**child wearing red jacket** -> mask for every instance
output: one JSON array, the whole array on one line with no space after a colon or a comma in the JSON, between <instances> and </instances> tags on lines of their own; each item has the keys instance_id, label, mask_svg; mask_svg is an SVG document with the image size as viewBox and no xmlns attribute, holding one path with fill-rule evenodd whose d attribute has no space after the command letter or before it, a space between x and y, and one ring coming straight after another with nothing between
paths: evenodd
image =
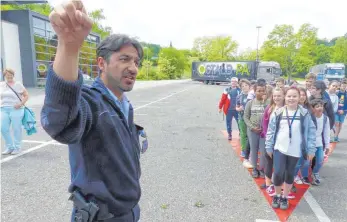
<instances>
[{"instance_id":1,"label":"child wearing red jacket","mask_svg":"<svg viewBox=\"0 0 347 222\"><path fill-rule=\"evenodd\" d=\"M226 88L223 93L221 99L219 103L219 112L222 112L222 108L224 110L223 111L226 116L226 123L228 135L228 140L232 140L232 120L234 117L236 121L238 124L238 112L236 109L237 98L238 96L241 92L240 88L238 86L238 79L234 76L231 80L231 87Z\"/></svg>"}]
</instances>

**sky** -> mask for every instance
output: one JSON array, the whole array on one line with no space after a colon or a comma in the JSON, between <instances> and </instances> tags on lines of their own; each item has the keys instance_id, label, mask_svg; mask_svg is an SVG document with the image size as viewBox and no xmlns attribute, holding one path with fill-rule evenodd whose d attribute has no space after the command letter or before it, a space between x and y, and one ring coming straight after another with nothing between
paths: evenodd
<instances>
[{"instance_id":1,"label":"sky","mask_svg":"<svg viewBox=\"0 0 347 222\"><path fill-rule=\"evenodd\" d=\"M259 31L259 47L260 47L276 24L292 24L297 32L301 24L305 23L309 23L318 28L318 37L330 39L337 36L343 36L347 31L346 7L347 3L343 0L255 0L213 0L208 1L204 0L133 0L129 1L113 0L85 0L83 1L87 11L102 8L106 17L104 24L112 27L114 33L122 33L137 37L142 41L159 44L164 47L169 45L171 40L174 47L182 49L190 49L193 45L194 39L198 37L222 35L229 35L239 43L239 52L248 48L256 49L257 45L257 36L258 32L256 26L262 27ZM48 0L55 5L62 0Z\"/></svg>"}]
</instances>

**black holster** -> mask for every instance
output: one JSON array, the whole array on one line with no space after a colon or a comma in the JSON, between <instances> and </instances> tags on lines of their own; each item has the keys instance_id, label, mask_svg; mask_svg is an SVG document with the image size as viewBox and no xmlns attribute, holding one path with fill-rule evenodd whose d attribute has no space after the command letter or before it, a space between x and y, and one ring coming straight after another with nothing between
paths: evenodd
<instances>
[{"instance_id":1,"label":"black holster","mask_svg":"<svg viewBox=\"0 0 347 222\"><path fill-rule=\"evenodd\" d=\"M113 217L114 215L107 212L100 212L100 207L95 203L97 202L90 201L86 201L85 197L77 190L75 190L71 195L69 199L73 202L75 210L74 215L74 219L73 217L74 222L93 222L95 221L108 219ZM105 209L101 209L101 211L105 211Z\"/></svg>"}]
</instances>

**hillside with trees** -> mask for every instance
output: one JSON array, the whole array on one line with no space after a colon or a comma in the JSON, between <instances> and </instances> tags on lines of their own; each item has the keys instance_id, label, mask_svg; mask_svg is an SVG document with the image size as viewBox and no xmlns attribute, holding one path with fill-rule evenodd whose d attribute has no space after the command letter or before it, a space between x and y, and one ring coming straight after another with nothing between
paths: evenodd
<instances>
[{"instance_id":1,"label":"hillside with trees","mask_svg":"<svg viewBox=\"0 0 347 222\"><path fill-rule=\"evenodd\" d=\"M347 33L343 36L336 37L330 40L326 39L319 39L317 35L318 28L309 23L305 23L295 32L293 25L284 24L276 25L268 35L266 40L259 50L259 54L260 60L267 61L275 61L279 62L285 75L293 77L303 77L308 71L310 66L322 63L335 62L347 64ZM165 79L170 79L189 78L191 71L191 63L194 61L222 61L245 60L256 60L256 50L250 48L238 53L239 43L230 36L203 36L195 38L192 49L177 49L170 42L170 47L163 47L155 43L141 42L144 48L144 57L139 71L138 78L143 80L150 79L156 80ZM93 21L92 32L97 33L103 38L113 33L112 27L100 25L106 18L102 9L97 9L88 13ZM52 8L49 4L28 4L24 5L7 5L1 6L1 10L8 10L29 9L44 15L48 16Z\"/></svg>"}]
</instances>

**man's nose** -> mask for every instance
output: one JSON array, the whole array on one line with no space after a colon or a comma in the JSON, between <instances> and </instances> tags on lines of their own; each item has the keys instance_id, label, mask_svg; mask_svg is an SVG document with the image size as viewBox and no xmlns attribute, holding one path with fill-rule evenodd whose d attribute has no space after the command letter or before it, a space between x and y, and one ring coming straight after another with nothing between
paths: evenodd
<instances>
[{"instance_id":1,"label":"man's nose","mask_svg":"<svg viewBox=\"0 0 347 222\"><path fill-rule=\"evenodd\" d=\"M128 69L131 73L136 75L137 71L138 73L138 68L136 64L135 63L134 61L128 68Z\"/></svg>"}]
</instances>

